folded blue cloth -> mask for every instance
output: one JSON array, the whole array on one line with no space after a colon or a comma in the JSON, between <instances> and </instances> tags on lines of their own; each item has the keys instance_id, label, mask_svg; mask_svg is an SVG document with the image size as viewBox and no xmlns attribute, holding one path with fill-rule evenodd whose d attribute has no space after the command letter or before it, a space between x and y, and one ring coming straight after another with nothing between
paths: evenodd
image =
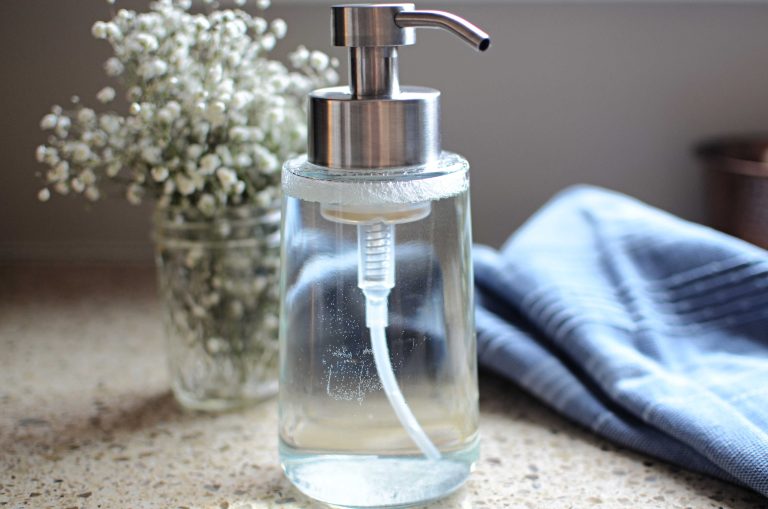
<instances>
[{"instance_id":1,"label":"folded blue cloth","mask_svg":"<svg viewBox=\"0 0 768 509\"><path fill-rule=\"evenodd\" d=\"M714 230L676 218L623 195L591 187L575 187L558 195L510 238L500 252L477 246L474 257L477 297L478 352L480 364L512 380L572 420L617 443L679 465L747 486L768 497L768 252Z\"/></svg>"}]
</instances>

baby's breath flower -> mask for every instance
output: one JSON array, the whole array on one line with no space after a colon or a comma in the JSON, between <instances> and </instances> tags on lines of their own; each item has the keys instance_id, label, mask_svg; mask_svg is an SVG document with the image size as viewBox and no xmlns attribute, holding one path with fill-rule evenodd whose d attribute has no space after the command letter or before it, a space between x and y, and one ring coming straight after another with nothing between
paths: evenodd
<instances>
[{"instance_id":1,"label":"baby's breath flower","mask_svg":"<svg viewBox=\"0 0 768 509\"><path fill-rule=\"evenodd\" d=\"M229 137L235 142L241 142L248 141L251 132L248 128L241 126L235 126L230 129L229 133Z\"/></svg>"},{"instance_id":2,"label":"baby's breath flower","mask_svg":"<svg viewBox=\"0 0 768 509\"><path fill-rule=\"evenodd\" d=\"M269 8L271 4L271 0L256 0L256 4L258 8L263 10Z\"/></svg>"},{"instance_id":3,"label":"baby's breath flower","mask_svg":"<svg viewBox=\"0 0 768 509\"><path fill-rule=\"evenodd\" d=\"M51 113L44 116L41 121L40 124L41 129L46 130L52 129L56 127L58 121L58 117L54 114Z\"/></svg>"},{"instance_id":4,"label":"baby's breath flower","mask_svg":"<svg viewBox=\"0 0 768 509\"><path fill-rule=\"evenodd\" d=\"M140 118L147 123L151 123L155 114L155 105L147 103L141 104L141 109L139 113Z\"/></svg>"},{"instance_id":5,"label":"baby's breath flower","mask_svg":"<svg viewBox=\"0 0 768 509\"><path fill-rule=\"evenodd\" d=\"M262 146L256 146L254 149L254 155L256 159L256 163L260 170L261 170L268 174L275 172L279 167L279 162L275 156Z\"/></svg>"},{"instance_id":6,"label":"baby's breath flower","mask_svg":"<svg viewBox=\"0 0 768 509\"><path fill-rule=\"evenodd\" d=\"M229 191L237 181L237 174L230 168L223 167L216 170L216 175L218 179L225 191Z\"/></svg>"},{"instance_id":7,"label":"baby's breath flower","mask_svg":"<svg viewBox=\"0 0 768 509\"><path fill-rule=\"evenodd\" d=\"M96 181L96 177L92 170L88 168L81 172L79 176L80 181L87 186L93 185Z\"/></svg>"},{"instance_id":8,"label":"baby's breath flower","mask_svg":"<svg viewBox=\"0 0 768 509\"><path fill-rule=\"evenodd\" d=\"M118 78L129 104L128 112L97 112L80 104L79 97L73 96L74 112L55 106L40 121L41 130L51 131L48 142L35 150L35 159L49 167L43 173L48 193L81 193L89 200L97 200L104 194L101 185L121 186L129 203L139 204L145 197L155 198L160 206L191 206L211 215L230 205L258 201L273 204L280 163L305 149L305 95L309 90L334 83L338 64L323 54L300 47L288 57L294 72L281 63L264 57L287 32L285 20L268 21L239 10L218 10L215 0L208 0L213 9L206 14L190 13L190 0L156 0L147 12L138 13L121 8L111 20L94 23L91 34L109 43L114 53L104 64L106 75ZM110 85L97 92L96 99L103 104L112 102L117 94ZM269 1L257 0L257 8L268 8ZM234 0L240 6L246 0Z\"/></svg>"},{"instance_id":9,"label":"baby's breath flower","mask_svg":"<svg viewBox=\"0 0 768 509\"><path fill-rule=\"evenodd\" d=\"M113 162L107 166L105 172L108 177L113 178L119 174L121 168L121 164L118 162Z\"/></svg>"},{"instance_id":10,"label":"baby's breath flower","mask_svg":"<svg viewBox=\"0 0 768 509\"><path fill-rule=\"evenodd\" d=\"M97 94L97 99L102 103L107 103L113 100L116 94L114 89L108 86L101 89Z\"/></svg>"},{"instance_id":11,"label":"baby's breath flower","mask_svg":"<svg viewBox=\"0 0 768 509\"><path fill-rule=\"evenodd\" d=\"M197 207L203 214L207 216L211 216L215 213L216 207L216 201L214 196L208 193L201 195L197 203Z\"/></svg>"},{"instance_id":12,"label":"baby's breath flower","mask_svg":"<svg viewBox=\"0 0 768 509\"><path fill-rule=\"evenodd\" d=\"M66 138L69 133L69 129L71 125L71 121L69 117L65 116L59 116L54 131L57 136L61 138Z\"/></svg>"},{"instance_id":13,"label":"baby's breath flower","mask_svg":"<svg viewBox=\"0 0 768 509\"><path fill-rule=\"evenodd\" d=\"M194 17L193 23L198 32L203 32L209 30L211 27L211 25L207 18L202 15L197 15L199 16Z\"/></svg>"},{"instance_id":14,"label":"baby's breath flower","mask_svg":"<svg viewBox=\"0 0 768 509\"><path fill-rule=\"evenodd\" d=\"M50 190L46 188L43 188L38 192L37 197L39 201L44 202L45 202L49 200L51 195Z\"/></svg>"},{"instance_id":15,"label":"baby's breath flower","mask_svg":"<svg viewBox=\"0 0 768 509\"><path fill-rule=\"evenodd\" d=\"M249 135L249 139L254 140L252 141L260 142L264 140L265 135L263 130L258 127L253 127L249 129L248 128Z\"/></svg>"},{"instance_id":16,"label":"baby's breath flower","mask_svg":"<svg viewBox=\"0 0 768 509\"><path fill-rule=\"evenodd\" d=\"M116 39L122 36L122 34L120 30L115 23L109 22L105 24L104 29L105 33L105 37L109 39Z\"/></svg>"},{"instance_id":17,"label":"baby's breath flower","mask_svg":"<svg viewBox=\"0 0 768 509\"><path fill-rule=\"evenodd\" d=\"M98 39L102 39L106 38L107 31L106 28L106 23L102 21L96 21L92 27L91 33L94 37Z\"/></svg>"},{"instance_id":18,"label":"baby's breath flower","mask_svg":"<svg viewBox=\"0 0 768 509\"><path fill-rule=\"evenodd\" d=\"M323 71L328 67L329 63L329 57L325 54L321 52L317 51L313 51L309 58L309 65L318 71Z\"/></svg>"},{"instance_id":19,"label":"baby's breath flower","mask_svg":"<svg viewBox=\"0 0 768 509\"><path fill-rule=\"evenodd\" d=\"M261 18L253 18L252 25L256 34L260 35L264 34L267 30L269 25L265 19Z\"/></svg>"},{"instance_id":20,"label":"baby's breath flower","mask_svg":"<svg viewBox=\"0 0 768 509\"><path fill-rule=\"evenodd\" d=\"M94 121L96 117L94 110L87 108L83 108L79 110L77 117L79 122L85 124Z\"/></svg>"},{"instance_id":21,"label":"baby's breath flower","mask_svg":"<svg viewBox=\"0 0 768 509\"><path fill-rule=\"evenodd\" d=\"M287 25L285 21L280 18L276 18L278 19L273 20L271 24L271 30L274 35L277 39L283 39L287 32Z\"/></svg>"},{"instance_id":22,"label":"baby's breath flower","mask_svg":"<svg viewBox=\"0 0 768 509\"><path fill-rule=\"evenodd\" d=\"M65 182L69 176L69 172L68 167L65 161L58 164L49 170L46 174L46 180L50 183Z\"/></svg>"},{"instance_id":23,"label":"baby's breath flower","mask_svg":"<svg viewBox=\"0 0 768 509\"><path fill-rule=\"evenodd\" d=\"M149 52L156 51L159 46L158 40L151 34L141 32L135 35L134 42L139 46L139 51L144 50Z\"/></svg>"},{"instance_id":24,"label":"baby's breath flower","mask_svg":"<svg viewBox=\"0 0 768 509\"><path fill-rule=\"evenodd\" d=\"M242 90L234 93L232 100L232 107L238 110L247 106L253 99L253 94L247 91Z\"/></svg>"},{"instance_id":25,"label":"baby's breath flower","mask_svg":"<svg viewBox=\"0 0 768 509\"><path fill-rule=\"evenodd\" d=\"M71 145L72 159L74 163L81 163L86 162L89 158L91 154L91 150L87 144L82 142L74 143Z\"/></svg>"},{"instance_id":26,"label":"baby's breath flower","mask_svg":"<svg viewBox=\"0 0 768 509\"><path fill-rule=\"evenodd\" d=\"M182 110L181 105L177 101L173 100L167 103L161 110L161 113L172 121L177 119L180 115Z\"/></svg>"},{"instance_id":27,"label":"baby's breath flower","mask_svg":"<svg viewBox=\"0 0 768 509\"><path fill-rule=\"evenodd\" d=\"M187 157L193 161L197 161L203 153L203 147L198 144L192 144L187 147L186 152Z\"/></svg>"},{"instance_id":28,"label":"baby's breath flower","mask_svg":"<svg viewBox=\"0 0 768 509\"><path fill-rule=\"evenodd\" d=\"M194 181L190 178L184 175L177 175L175 179L176 183L176 187L181 195L186 196L190 195L194 193L196 188Z\"/></svg>"},{"instance_id":29,"label":"baby's breath flower","mask_svg":"<svg viewBox=\"0 0 768 509\"><path fill-rule=\"evenodd\" d=\"M168 64L164 61L160 59L156 59L143 63L139 68L139 72L145 80L149 80L163 75L167 72L168 68Z\"/></svg>"},{"instance_id":30,"label":"baby's breath flower","mask_svg":"<svg viewBox=\"0 0 768 509\"><path fill-rule=\"evenodd\" d=\"M328 82L337 82L339 77L337 72L336 70L332 68L328 68L323 74L323 78Z\"/></svg>"},{"instance_id":31,"label":"baby's breath flower","mask_svg":"<svg viewBox=\"0 0 768 509\"><path fill-rule=\"evenodd\" d=\"M120 126L120 121L119 117L113 115L105 114L100 117L99 122L100 127L107 133L111 134L115 133L119 130Z\"/></svg>"},{"instance_id":32,"label":"baby's breath flower","mask_svg":"<svg viewBox=\"0 0 768 509\"><path fill-rule=\"evenodd\" d=\"M159 112L157 117L161 122L165 124L169 124L173 122L175 118L171 111L166 108L161 108Z\"/></svg>"},{"instance_id":33,"label":"baby's breath flower","mask_svg":"<svg viewBox=\"0 0 768 509\"><path fill-rule=\"evenodd\" d=\"M310 52L307 48L303 46L299 46L296 50L289 55L289 59L293 67L300 68L305 65L308 61L310 56Z\"/></svg>"},{"instance_id":34,"label":"baby's breath flower","mask_svg":"<svg viewBox=\"0 0 768 509\"><path fill-rule=\"evenodd\" d=\"M223 124L226 120L226 104L221 101L214 101L207 106L205 114L206 119L214 126Z\"/></svg>"},{"instance_id":35,"label":"baby's breath flower","mask_svg":"<svg viewBox=\"0 0 768 509\"><path fill-rule=\"evenodd\" d=\"M132 101L136 101L140 99L142 95L142 88L138 86L131 86L133 87L129 87L126 96L128 100Z\"/></svg>"},{"instance_id":36,"label":"baby's breath flower","mask_svg":"<svg viewBox=\"0 0 768 509\"><path fill-rule=\"evenodd\" d=\"M143 198L144 193L144 189L139 185L134 183L129 185L126 192L126 197L129 202L134 205L137 205L141 203Z\"/></svg>"},{"instance_id":37,"label":"baby's breath flower","mask_svg":"<svg viewBox=\"0 0 768 509\"><path fill-rule=\"evenodd\" d=\"M144 161L150 164L160 164L162 161L162 148L155 146L147 146L142 149L141 154Z\"/></svg>"},{"instance_id":38,"label":"baby's breath flower","mask_svg":"<svg viewBox=\"0 0 768 509\"><path fill-rule=\"evenodd\" d=\"M233 161L232 155L230 150L228 146L224 145L217 145L215 152L220 158L222 165L231 165Z\"/></svg>"},{"instance_id":39,"label":"baby's breath flower","mask_svg":"<svg viewBox=\"0 0 768 509\"><path fill-rule=\"evenodd\" d=\"M36 148L35 157L36 155L36 160L41 163L44 162L47 154L47 148L43 145L41 145Z\"/></svg>"},{"instance_id":40,"label":"baby's breath flower","mask_svg":"<svg viewBox=\"0 0 768 509\"><path fill-rule=\"evenodd\" d=\"M124 65L122 63L118 58L114 57L110 57L104 64L104 68L107 75L112 76L117 76L121 75L124 69Z\"/></svg>"},{"instance_id":41,"label":"baby's breath flower","mask_svg":"<svg viewBox=\"0 0 768 509\"><path fill-rule=\"evenodd\" d=\"M58 164L60 160L57 149L52 147L47 147L45 153L44 162L51 166Z\"/></svg>"},{"instance_id":42,"label":"baby's breath flower","mask_svg":"<svg viewBox=\"0 0 768 509\"><path fill-rule=\"evenodd\" d=\"M159 166L157 167L153 167L151 171L153 179L157 182L164 182L168 178L169 174L168 168L163 166Z\"/></svg>"},{"instance_id":43,"label":"baby's breath flower","mask_svg":"<svg viewBox=\"0 0 768 509\"><path fill-rule=\"evenodd\" d=\"M199 168L201 173L204 175L208 175L213 174L220 165L221 161L219 157L215 154L207 154L200 160L200 164Z\"/></svg>"},{"instance_id":44,"label":"baby's breath flower","mask_svg":"<svg viewBox=\"0 0 768 509\"><path fill-rule=\"evenodd\" d=\"M226 24L226 28L227 34L231 37L236 38L244 35L247 31L247 27L242 20L237 19Z\"/></svg>"},{"instance_id":45,"label":"baby's breath flower","mask_svg":"<svg viewBox=\"0 0 768 509\"><path fill-rule=\"evenodd\" d=\"M262 38L261 46L264 51L269 52L273 50L276 44L276 36L271 33L265 33Z\"/></svg>"},{"instance_id":46,"label":"baby's breath flower","mask_svg":"<svg viewBox=\"0 0 768 509\"><path fill-rule=\"evenodd\" d=\"M251 157L245 153L239 153L236 157L234 162L235 166L242 168L247 168L251 166L253 162Z\"/></svg>"}]
</instances>

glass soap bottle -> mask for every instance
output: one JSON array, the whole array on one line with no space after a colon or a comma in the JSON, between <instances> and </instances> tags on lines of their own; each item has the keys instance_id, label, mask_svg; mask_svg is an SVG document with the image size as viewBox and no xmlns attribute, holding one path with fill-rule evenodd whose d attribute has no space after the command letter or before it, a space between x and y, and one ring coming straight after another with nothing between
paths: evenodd
<instances>
[{"instance_id":1,"label":"glass soap bottle","mask_svg":"<svg viewBox=\"0 0 768 509\"><path fill-rule=\"evenodd\" d=\"M398 85L398 46L415 44L415 27L446 28L482 52L490 46L489 35L457 16L439 11L417 11L413 4L357 4L332 7L333 45L349 47L349 86L315 90L309 97L308 154L286 162L282 172L283 205L280 342L279 440L281 464L289 480L303 493L326 504L345 507L381 507L417 505L446 495L460 487L467 478L478 455L478 401L472 279L468 163L462 156L440 150L439 90Z\"/></svg>"}]
</instances>

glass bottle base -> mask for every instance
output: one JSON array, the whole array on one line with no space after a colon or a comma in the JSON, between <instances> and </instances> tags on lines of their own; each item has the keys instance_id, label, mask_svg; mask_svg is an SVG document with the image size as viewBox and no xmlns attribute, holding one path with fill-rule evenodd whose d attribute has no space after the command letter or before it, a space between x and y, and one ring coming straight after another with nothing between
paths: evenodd
<instances>
[{"instance_id":1,"label":"glass bottle base","mask_svg":"<svg viewBox=\"0 0 768 509\"><path fill-rule=\"evenodd\" d=\"M304 452L280 443L281 464L286 476L296 488L309 497L334 507L345 508L388 508L409 507L429 502L447 496L463 485L473 468L479 452L479 441L475 440L471 445L461 450L444 454L440 460L434 461L421 456L386 456L338 454L321 454Z\"/></svg>"}]
</instances>

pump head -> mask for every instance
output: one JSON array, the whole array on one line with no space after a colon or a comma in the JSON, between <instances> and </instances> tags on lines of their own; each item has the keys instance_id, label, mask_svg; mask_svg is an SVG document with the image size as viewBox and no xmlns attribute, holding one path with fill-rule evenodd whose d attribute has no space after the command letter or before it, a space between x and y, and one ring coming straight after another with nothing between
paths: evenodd
<instances>
[{"instance_id":1,"label":"pump head","mask_svg":"<svg viewBox=\"0 0 768 509\"><path fill-rule=\"evenodd\" d=\"M309 159L312 163L333 168L384 168L423 165L436 161L441 156L439 91L422 87L401 87L399 82L398 47L416 44L415 28L442 28L458 36L479 51L486 51L490 45L490 37L477 27L456 15L440 11L417 11L413 4L361 4L332 6L332 38L334 46L349 47L349 86L317 90L310 94L309 117Z\"/></svg>"}]
</instances>

